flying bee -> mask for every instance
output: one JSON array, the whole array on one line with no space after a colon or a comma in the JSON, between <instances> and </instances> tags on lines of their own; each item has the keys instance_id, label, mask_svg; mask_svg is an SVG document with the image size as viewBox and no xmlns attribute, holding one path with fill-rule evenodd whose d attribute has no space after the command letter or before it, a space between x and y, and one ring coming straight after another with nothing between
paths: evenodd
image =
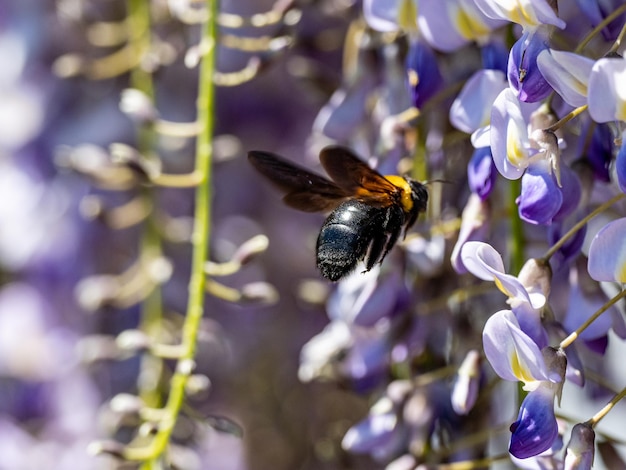
<instances>
[{"instance_id":1,"label":"flying bee","mask_svg":"<svg viewBox=\"0 0 626 470\"><path fill-rule=\"evenodd\" d=\"M289 162L275 154L262 151L252 151L248 153L249 160L255 168L286 194L283 199L288 206L306 212L332 211L324 223L317 240L317 265L323 276L332 281L337 281L354 270L358 262L364 260L367 272L377 263L381 263L400 235L414 224L420 212L426 211L428 194L425 186L412 178L393 175L383 176L360 159L349 149L338 146L328 146L321 151L319 159L330 180Z\"/></svg>"}]
</instances>

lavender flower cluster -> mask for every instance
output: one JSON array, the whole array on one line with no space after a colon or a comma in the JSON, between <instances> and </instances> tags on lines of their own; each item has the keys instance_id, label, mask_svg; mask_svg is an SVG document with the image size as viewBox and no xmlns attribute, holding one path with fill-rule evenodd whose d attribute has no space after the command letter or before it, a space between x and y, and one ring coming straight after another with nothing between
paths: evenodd
<instances>
[{"instance_id":1,"label":"lavender flower cluster","mask_svg":"<svg viewBox=\"0 0 626 470\"><path fill-rule=\"evenodd\" d=\"M626 311L626 63L622 43L626 30L625 0L407 0L232 2L181 0L10 0L0 7L0 95L0 441L0 469L349 469L511 468L553 469L626 468L624 422ZM281 207L279 196L247 165L246 150L261 149L284 155L315 171L319 150L332 143L350 147L383 174L408 174L429 188L428 210L378 265L329 284L315 271L314 240L324 219Z\"/></svg>"}]
</instances>

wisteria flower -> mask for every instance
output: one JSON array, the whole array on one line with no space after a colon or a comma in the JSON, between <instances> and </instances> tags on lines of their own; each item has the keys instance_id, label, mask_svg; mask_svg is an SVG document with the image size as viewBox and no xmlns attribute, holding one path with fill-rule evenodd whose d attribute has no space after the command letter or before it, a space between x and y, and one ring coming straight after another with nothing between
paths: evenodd
<instances>
[{"instance_id":1,"label":"wisteria flower","mask_svg":"<svg viewBox=\"0 0 626 470\"><path fill-rule=\"evenodd\" d=\"M556 92L562 97L565 102L574 107L578 107L587 104L587 91L590 73L594 64L593 60L578 54L570 52L551 49L544 49L539 54L537 58L537 64L541 73L545 79Z\"/></svg>"},{"instance_id":2,"label":"wisteria flower","mask_svg":"<svg viewBox=\"0 0 626 470\"><path fill-rule=\"evenodd\" d=\"M539 151L531 145L531 140L528 130L528 123L530 112L537 106L521 104L512 89L508 88L500 93L493 104L489 136L494 162L498 171L507 179L517 179L521 177L533 158Z\"/></svg>"},{"instance_id":3,"label":"wisteria flower","mask_svg":"<svg viewBox=\"0 0 626 470\"><path fill-rule=\"evenodd\" d=\"M602 58L595 62L592 68L589 79L588 92L589 113L594 121L602 123L615 120L626 121L626 59L622 58Z\"/></svg>"},{"instance_id":4,"label":"wisteria flower","mask_svg":"<svg viewBox=\"0 0 626 470\"><path fill-rule=\"evenodd\" d=\"M550 376L539 347L529 336L520 329L519 322L511 310L502 310L492 315L487 321L483 330L483 345L485 354L496 373L505 380L524 382L525 390L534 390L540 382L550 380Z\"/></svg>"},{"instance_id":5,"label":"wisteria flower","mask_svg":"<svg viewBox=\"0 0 626 470\"><path fill-rule=\"evenodd\" d=\"M476 4L488 17L505 20L519 24L526 30L531 30L543 25L552 25L562 29L565 27L565 22L559 18L550 4L547 0L514 1L510 0L476 0Z\"/></svg>"},{"instance_id":6,"label":"wisteria flower","mask_svg":"<svg viewBox=\"0 0 626 470\"><path fill-rule=\"evenodd\" d=\"M423 0L419 2L418 23L420 32L428 43L435 49L446 52L451 52L472 41L479 40L487 36L494 29L504 24L503 20L486 15L470 0L450 0L443 2L439 0Z\"/></svg>"},{"instance_id":7,"label":"wisteria flower","mask_svg":"<svg viewBox=\"0 0 626 470\"><path fill-rule=\"evenodd\" d=\"M478 397L481 375L481 360L480 353L475 350L470 350L467 354L458 371L455 379L451 396L451 400L452 406L455 412L460 415L465 415L469 413L473 407Z\"/></svg>"},{"instance_id":8,"label":"wisteria flower","mask_svg":"<svg viewBox=\"0 0 626 470\"><path fill-rule=\"evenodd\" d=\"M554 412L554 398L560 396L561 386L565 373L565 356L549 347L541 351L534 341L520 329L516 316L509 310L503 310L492 315L485 325L483 332L483 347L487 358L497 374L505 380L524 382L524 389L530 392L521 405L518 418L511 426L511 440L509 450L516 458L525 458L537 455L549 449L558 435L558 426Z\"/></svg>"},{"instance_id":9,"label":"wisteria flower","mask_svg":"<svg viewBox=\"0 0 626 470\"><path fill-rule=\"evenodd\" d=\"M523 102L533 103L543 100L553 89L541 73L537 63L537 59L540 53L547 49L547 41L546 36L542 29L538 29L525 32L520 39L519 38L511 49L509 57L507 75L509 85L516 93L519 100Z\"/></svg>"},{"instance_id":10,"label":"wisteria flower","mask_svg":"<svg viewBox=\"0 0 626 470\"><path fill-rule=\"evenodd\" d=\"M499 290L509 297L513 301L519 301L529 303L533 308L537 309L543 307L546 301L546 294L537 289L535 286L524 286L517 277L506 273L501 255L492 247L487 243L476 241L471 241L464 244L461 250L461 257L464 265L468 271L481 279L494 281Z\"/></svg>"}]
</instances>

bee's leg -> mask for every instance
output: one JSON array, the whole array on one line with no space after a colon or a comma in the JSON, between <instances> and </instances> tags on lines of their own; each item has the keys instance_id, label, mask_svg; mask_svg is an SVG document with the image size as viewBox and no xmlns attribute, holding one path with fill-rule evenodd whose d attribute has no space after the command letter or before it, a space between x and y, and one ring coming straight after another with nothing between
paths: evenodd
<instances>
[{"instance_id":1,"label":"bee's leg","mask_svg":"<svg viewBox=\"0 0 626 470\"><path fill-rule=\"evenodd\" d=\"M396 243L402 231L404 219L404 215L401 209L393 207L389 209L387 218L385 224L385 238L386 242L379 261L381 264L387 254Z\"/></svg>"},{"instance_id":2,"label":"bee's leg","mask_svg":"<svg viewBox=\"0 0 626 470\"><path fill-rule=\"evenodd\" d=\"M366 256L366 271L370 271L375 264L380 261L384 258L383 250L386 254L386 247L388 243L388 236L385 232L374 235L374 236L370 245L369 250Z\"/></svg>"}]
</instances>

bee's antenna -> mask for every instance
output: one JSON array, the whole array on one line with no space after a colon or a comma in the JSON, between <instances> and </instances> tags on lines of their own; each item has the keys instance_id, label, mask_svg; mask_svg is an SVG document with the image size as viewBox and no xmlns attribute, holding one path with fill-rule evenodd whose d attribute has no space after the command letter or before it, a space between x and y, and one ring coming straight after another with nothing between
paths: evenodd
<instances>
[{"instance_id":1,"label":"bee's antenna","mask_svg":"<svg viewBox=\"0 0 626 470\"><path fill-rule=\"evenodd\" d=\"M432 180L427 180L422 182L423 185L429 185L432 183L438 183L453 184L457 183L455 181L442 179L434 179Z\"/></svg>"}]
</instances>

